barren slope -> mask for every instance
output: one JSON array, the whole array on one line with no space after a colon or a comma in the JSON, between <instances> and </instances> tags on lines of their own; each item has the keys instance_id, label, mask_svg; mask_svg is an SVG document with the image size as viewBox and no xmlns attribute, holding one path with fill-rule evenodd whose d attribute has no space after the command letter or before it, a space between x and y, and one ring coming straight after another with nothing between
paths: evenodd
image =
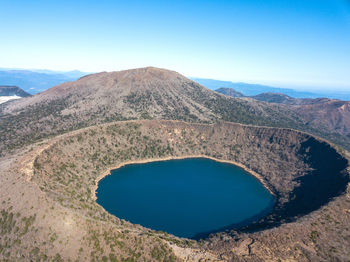
<instances>
[{"instance_id":1,"label":"barren slope","mask_svg":"<svg viewBox=\"0 0 350 262\"><path fill-rule=\"evenodd\" d=\"M345 101L330 99L320 99L308 104L297 106L294 109L298 114L304 120L306 124L310 126L332 131L332 132L341 134L345 136L350 137L350 101Z\"/></svg>"},{"instance_id":2,"label":"barren slope","mask_svg":"<svg viewBox=\"0 0 350 262\"><path fill-rule=\"evenodd\" d=\"M307 125L314 128L324 129L330 132L337 133L346 136L350 136L350 101L345 101L334 99L323 98L311 99L301 99L293 98L283 94L273 93L264 93L251 97L253 98L262 101L273 103L285 104L290 105L290 109L298 114L305 123Z\"/></svg>"},{"instance_id":3,"label":"barren slope","mask_svg":"<svg viewBox=\"0 0 350 262\"><path fill-rule=\"evenodd\" d=\"M344 147L349 150L350 146L350 101L344 101L335 99L321 98L312 99L308 98L295 98L279 93L263 93L250 97L256 100L264 102L268 102L271 106L278 104L286 110L289 110L293 114L297 116L298 121L301 121L302 125L301 130L308 131L328 139ZM226 95L235 97L235 92L231 87L226 89L221 89L215 90L218 92Z\"/></svg>"}]
</instances>

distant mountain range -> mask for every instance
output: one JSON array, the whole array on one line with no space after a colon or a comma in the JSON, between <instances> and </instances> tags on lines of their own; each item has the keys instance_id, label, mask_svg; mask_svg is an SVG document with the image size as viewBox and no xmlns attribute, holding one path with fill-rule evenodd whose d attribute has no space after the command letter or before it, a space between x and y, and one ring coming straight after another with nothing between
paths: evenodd
<instances>
[{"instance_id":1,"label":"distant mountain range","mask_svg":"<svg viewBox=\"0 0 350 262\"><path fill-rule=\"evenodd\" d=\"M61 83L69 81L73 81L85 75L85 73L78 71L60 72L56 71L44 70L33 70L11 69L0 69L0 86L17 86L21 88L25 91L30 94L35 94L46 90Z\"/></svg>"},{"instance_id":2,"label":"distant mountain range","mask_svg":"<svg viewBox=\"0 0 350 262\"><path fill-rule=\"evenodd\" d=\"M65 82L74 81L90 73L87 73L76 70L72 71L56 71L41 69L16 69L0 68L0 86L17 86L21 88L29 94L34 94L42 92L52 87ZM220 88L232 88L237 92L242 93L242 96L253 96L268 92L275 93L281 93L294 98L315 98L324 97L345 100L350 100L350 91L346 92L346 91L329 92L323 91L313 92L296 90L288 88L281 88L257 84L250 84L239 82L234 82L200 78L189 78L213 91Z\"/></svg>"},{"instance_id":3,"label":"distant mountain range","mask_svg":"<svg viewBox=\"0 0 350 262\"><path fill-rule=\"evenodd\" d=\"M251 84L239 82L235 82L216 80L212 79L196 78L190 78L195 81L211 90L216 90L220 88L232 88L236 91L241 93L246 96L253 96L258 95L262 93L281 93L289 96L295 98L317 98L324 97L328 98L346 100L350 100L350 91L337 91L335 92L319 90L320 91L306 91L296 90L288 88L281 88L264 85L256 84Z\"/></svg>"}]
</instances>

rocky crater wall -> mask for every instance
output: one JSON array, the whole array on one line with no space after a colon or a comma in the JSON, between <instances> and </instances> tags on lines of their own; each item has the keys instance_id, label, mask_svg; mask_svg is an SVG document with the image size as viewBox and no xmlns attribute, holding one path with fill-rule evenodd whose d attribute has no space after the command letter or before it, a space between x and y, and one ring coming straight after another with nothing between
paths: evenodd
<instances>
[{"instance_id":1,"label":"rocky crater wall","mask_svg":"<svg viewBox=\"0 0 350 262\"><path fill-rule=\"evenodd\" d=\"M211 125L186 123L178 121L151 121L130 121L107 124L85 129L63 137L41 153L34 163L35 174L32 178L49 197L57 201L64 206L77 211L88 218L101 219L106 220L107 212L95 202L94 193L97 181L115 167L123 163L143 160L162 159L180 157L205 156L236 163L245 167L260 179L276 196L276 202L272 213L263 219L239 230L252 232L277 226L283 223L294 221L298 218L320 208L334 198L344 193L349 182L348 161L328 143L305 133L293 130L262 127L256 127L224 122ZM112 223L120 223L119 219L115 219Z\"/></svg>"}]
</instances>

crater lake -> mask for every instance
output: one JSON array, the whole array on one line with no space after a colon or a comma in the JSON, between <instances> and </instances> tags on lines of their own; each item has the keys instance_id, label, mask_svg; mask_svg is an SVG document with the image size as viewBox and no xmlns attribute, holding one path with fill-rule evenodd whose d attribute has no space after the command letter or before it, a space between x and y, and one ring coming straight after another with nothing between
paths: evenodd
<instances>
[{"instance_id":1,"label":"crater lake","mask_svg":"<svg viewBox=\"0 0 350 262\"><path fill-rule=\"evenodd\" d=\"M225 163L206 158L186 158L182 159L150 162L139 164L129 164L111 171L110 175L99 181L97 192L97 202L110 213L120 218L154 230L160 230L181 237L197 239L206 237L212 232L222 231L229 228L236 228L247 225L266 215L273 209L274 198L259 180L243 169L230 163Z\"/></svg>"}]
</instances>

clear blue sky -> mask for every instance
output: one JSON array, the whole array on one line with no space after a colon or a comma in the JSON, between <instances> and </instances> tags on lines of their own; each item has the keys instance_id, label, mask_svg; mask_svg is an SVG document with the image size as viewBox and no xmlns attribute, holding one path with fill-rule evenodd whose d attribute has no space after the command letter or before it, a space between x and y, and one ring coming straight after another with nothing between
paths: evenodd
<instances>
[{"instance_id":1,"label":"clear blue sky","mask_svg":"<svg viewBox=\"0 0 350 262\"><path fill-rule=\"evenodd\" d=\"M272 84L283 86L310 86L350 88L350 0L265 0L197 1L185 0L161 1L63 0L58 1L42 0L23 1L15 0L0 0L0 67L32 68L60 70L68 70L77 69L90 72L109 71L148 66L162 67L175 70L188 76Z\"/></svg>"}]
</instances>

